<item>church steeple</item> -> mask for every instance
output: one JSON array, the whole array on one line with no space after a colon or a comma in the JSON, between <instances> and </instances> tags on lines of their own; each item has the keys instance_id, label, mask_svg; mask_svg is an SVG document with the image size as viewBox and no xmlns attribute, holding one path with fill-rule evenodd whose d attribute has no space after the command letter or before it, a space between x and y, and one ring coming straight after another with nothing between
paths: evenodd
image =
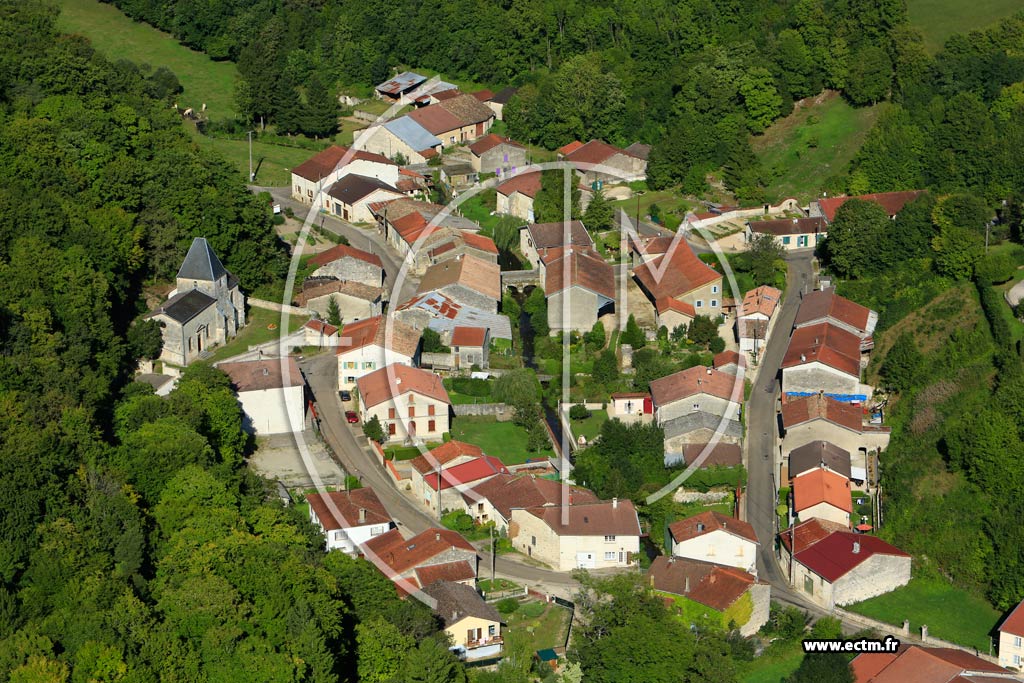
<instances>
[{"instance_id":1,"label":"church steeple","mask_svg":"<svg viewBox=\"0 0 1024 683\"><path fill-rule=\"evenodd\" d=\"M187 279L203 281L214 283L228 273L204 237L196 237L193 242L177 274L178 279Z\"/></svg>"}]
</instances>

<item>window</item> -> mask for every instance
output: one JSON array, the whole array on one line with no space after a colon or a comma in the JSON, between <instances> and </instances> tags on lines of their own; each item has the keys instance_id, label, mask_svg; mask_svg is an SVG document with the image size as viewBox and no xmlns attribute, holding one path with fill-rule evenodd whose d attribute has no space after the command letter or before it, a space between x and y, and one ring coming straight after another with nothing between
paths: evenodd
<instances>
[{"instance_id":1,"label":"window","mask_svg":"<svg viewBox=\"0 0 1024 683\"><path fill-rule=\"evenodd\" d=\"M714 299L710 300L710 305L713 309L718 307L718 301L717 299Z\"/></svg>"},{"instance_id":2,"label":"window","mask_svg":"<svg viewBox=\"0 0 1024 683\"><path fill-rule=\"evenodd\" d=\"M495 636L497 632L496 629L497 629L496 625L492 624L488 626L488 635L491 637Z\"/></svg>"},{"instance_id":3,"label":"window","mask_svg":"<svg viewBox=\"0 0 1024 683\"><path fill-rule=\"evenodd\" d=\"M436 431L436 424L435 420L429 420L428 423L428 431L432 433L432 432Z\"/></svg>"},{"instance_id":4,"label":"window","mask_svg":"<svg viewBox=\"0 0 1024 683\"><path fill-rule=\"evenodd\" d=\"M435 414L435 405L431 404L429 405L428 406L428 416L434 416Z\"/></svg>"},{"instance_id":5,"label":"window","mask_svg":"<svg viewBox=\"0 0 1024 683\"><path fill-rule=\"evenodd\" d=\"M536 546L537 542L536 540L536 536L531 536L531 545Z\"/></svg>"},{"instance_id":6,"label":"window","mask_svg":"<svg viewBox=\"0 0 1024 683\"><path fill-rule=\"evenodd\" d=\"M414 418L415 416L415 407L413 406L409 406L408 409L408 417L410 418Z\"/></svg>"},{"instance_id":7,"label":"window","mask_svg":"<svg viewBox=\"0 0 1024 683\"><path fill-rule=\"evenodd\" d=\"M408 397L408 403L411 405L415 403L415 395L410 393Z\"/></svg>"},{"instance_id":8,"label":"window","mask_svg":"<svg viewBox=\"0 0 1024 683\"><path fill-rule=\"evenodd\" d=\"M695 308L702 308L704 305L703 300L696 300L695 304Z\"/></svg>"},{"instance_id":9,"label":"window","mask_svg":"<svg viewBox=\"0 0 1024 683\"><path fill-rule=\"evenodd\" d=\"M386 526L382 525L371 527L371 536L375 536L384 533Z\"/></svg>"},{"instance_id":10,"label":"window","mask_svg":"<svg viewBox=\"0 0 1024 683\"><path fill-rule=\"evenodd\" d=\"M345 368L348 369L356 369L357 365L357 363L353 361L346 361L345 364Z\"/></svg>"},{"instance_id":11,"label":"window","mask_svg":"<svg viewBox=\"0 0 1024 683\"><path fill-rule=\"evenodd\" d=\"M371 371L374 367L374 363L373 361L369 361L367 362L363 362L363 369L371 369Z\"/></svg>"},{"instance_id":12,"label":"window","mask_svg":"<svg viewBox=\"0 0 1024 683\"><path fill-rule=\"evenodd\" d=\"M1021 665L1021 656L1019 655L1013 655L1013 666L1018 667L1018 669Z\"/></svg>"},{"instance_id":13,"label":"window","mask_svg":"<svg viewBox=\"0 0 1024 683\"><path fill-rule=\"evenodd\" d=\"M715 549L714 545L710 544L709 543L706 555L709 556L715 556Z\"/></svg>"},{"instance_id":14,"label":"window","mask_svg":"<svg viewBox=\"0 0 1024 683\"><path fill-rule=\"evenodd\" d=\"M347 376L346 378L346 382L349 383L355 383L356 381L356 377L352 376Z\"/></svg>"},{"instance_id":15,"label":"window","mask_svg":"<svg viewBox=\"0 0 1024 683\"><path fill-rule=\"evenodd\" d=\"M813 579L809 576L804 576L804 591L809 595L814 595Z\"/></svg>"},{"instance_id":16,"label":"window","mask_svg":"<svg viewBox=\"0 0 1024 683\"><path fill-rule=\"evenodd\" d=\"M712 285L711 291L713 294L717 294L719 292L719 288L718 285Z\"/></svg>"},{"instance_id":17,"label":"window","mask_svg":"<svg viewBox=\"0 0 1024 683\"><path fill-rule=\"evenodd\" d=\"M295 188L296 194L301 194L301 187L298 185L296 185Z\"/></svg>"},{"instance_id":18,"label":"window","mask_svg":"<svg viewBox=\"0 0 1024 683\"><path fill-rule=\"evenodd\" d=\"M388 434L393 437L396 433L396 425L393 423L389 423L388 428Z\"/></svg>"},{"instance_id":19,"label":"window","mask_svg":"<svg viewBox=\"0 0 1024 683\"><path fill-rule=\"evenodd\" d=\"M615 562L617 554L615 551L607 551L604 555L605 561L610 561Z\"/></svg>"},{"instance_id":20,"label":"window","mask_svg":"<svg viewBox=\"0 0 1024 683\"><path fill-rule=\"evenodd\" d=\"M615 542L617 536L613 535L605 535L604 539L606 543L607 542Z\"/></svg>"},{"instance_id":21,"label":"window","mask_svg":"<svg viewBox=\"0 0 1024 683\"><path fill-rule=\"evenodd\" d=\"M312 198L313 194L312 190L307 190L307 196L308 198Z\"/></svg>"},{"instance_id":22,"label":"window","mask_svg":"<svg viewBox=\"0 0 1024 683\"><path fill-rule=\"evenodd\" d=\"M396 411L394 407L388 409L388 418L393 420L396 416Z\"/></svg>"},{"instance_id":23,"label":"window","mask_svg":"<svg viewBox=\"0 0 1024 683\"><path fill-rule=\"evenodd\" d=\"M1014 638L1014 647L1020 648L1022 644L1022 639L1019 635Z\"/></svg>"},{"instance_id":24,"label":"window","mask_svg":"<svg viewBox=\"0 0 1024 683\"><path fill-rule=\"evenodd\" d=\"M783 236L782 241L783 245L789 245L792 239L788 236Z\"/></svg>"}]
</instances>

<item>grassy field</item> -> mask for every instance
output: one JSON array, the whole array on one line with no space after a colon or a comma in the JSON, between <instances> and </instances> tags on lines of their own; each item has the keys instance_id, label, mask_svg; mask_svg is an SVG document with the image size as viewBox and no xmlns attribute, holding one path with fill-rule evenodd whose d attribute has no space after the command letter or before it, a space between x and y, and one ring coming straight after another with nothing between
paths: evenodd
<instances>
[{"instance_id":1,"label":"grassy field","mask_svg":"<svg viewBox=\"0 0 1024 683\"><path fill-rule=\"evenodd\" d=\"M661 214L670 213L675 214L681 218L685 216L686 212L692 208L690 204L668 190L648 191L639 196L639 211L641 220L646 220L646 216L650 214L650 208L652 204L657 204ZM636 196L628 199L618 200L610 202L614 207L623 209L630 217L635 219L638 208L638 201Z\"/></svg>"},{"instance_id":2,"label":"grassy field","mask_svg":"<svg viewBox=\"0 0 1024 683\"><path fill-rule=\"evenodd\" d=\"M523 463L530 459L545 459L554 455L551 449L530 453L526 448L527 438L526 430L511 422L497 422L494 418L480 417L458 417L453 420L451 431L452 438L479 446L487 454L498 458L507 465Z\"/></svg>"},{"instance_id":3,"label":"grassy field","mask_svg":"<svg viewBox=\"0 0 1024 683\"><path fill-rule=\"evenodd\" d=\"M280 313L275 311L254 307L249 309L245 326L236 337L222 347L218 347L214 352L210 362L218 361L247 351L249 346L273 341L279 337ZM308 319L293 315L289 319L289 333L299 329ZM275 325L274 329L269 329L268 325Z\"/></svg>"},{"instance_id":4,"label":"grassy field","mask_svg":"<svg viewBox=\"0 0 1024 683\"><path fill-rule=\"evenodd\" d=\"M526 631L532 651L563 646L567 635L570 614L568 610L553 604L546 605L541 602L525 602L517 610L507 617L507 624L506 629L510 631ZM545 608L538 616L535 615L537 605Z\"/></svg>"},{"instance_id":5,"label":"grassy field","mask_svg":"<svg viewBox=\"0 0 1024 683\"><path fill-rule=\"evenodd\" d=\"M738 680L742 683L780 683L797 669L803 657L802 647L798 641L775 644L762 655L751 662L741 665Z\"/></svg>"},{"instance_id":6,"label":"grassy field","mask_svg":"<svg viewBox=\"0 0 1024 683\"><path fill-rule=\"evenodd\" d=\"M599 435L601 427L608 419L608 413L604 410L599 409L591 411L590 417L583 420L569 420L573 437L577 438L582 435L586 438L588 443L592 441Z\"/></svg>"},{"instance_id":7,"label":"grassy field","mask_svg":"<svg viewBox=\"0 0 1024 683\"><path fill-rule=\"evenodd\" d=\"M317 153L311 150L269 144L253 141L253 167L256 171L256 184L264 186L287 187L291 182L290 170ZM237 167L240 178L245 179L248 173L249 147L247 140L237 140L207 137L198 133L193 126L189 125L195 142L200 146L214 151Z\"/></svg>"},{"instance_id":8,"label":"grassy field","mask_svg":"<svg viewBox=\"0 0 1024 683\"><path fill-rule=\"evenodd\" d=\"M849 163L859 149L868 131L873 125L885 105L857 108L852 107L835 92L828 92L813 99L806 100L789 116L776 122L764 134L753 138L752 145L770 178L767 190L768 198L772 203L787 197L794 197L803 202L819 196L824 182L832 176L845 174Z\"/></svg>"},{"instance_id":9,"label":"grassy field","mask_svg":"<svg viewBox=\"0 0 1024 683\"><path fill-rule=\"evenodd\" d=\"M93 0L57 0L61 12L57 27L64 32L80 34L90 39L96 49L112 59L122 58L141 64L148 64L155 68L163 66L174 72L185 90L177 102L183 108L192 107L198 111L204 102L207 106L207 113L211 119L233 118L236 114L233 95L237 69L232 62L215 62L202 53L193 51L183 46L172 37L142 22L135 22L112 5Z\"/></svg>"},{"instance_id":10,"label":"grassy field","mask_svg":"<svg viewBox=\"0 0 1024 683\"><path fill-rule=\"evenodd\" d=\"M955 34L984 28L1023 9L1019 0L978 0L969 3L962 0L907 0L908 12L911 23L924 34L926 48L933 53L940 50L948 38Z\"/></svg>"},{"instance_id":11,"label":"grassy field","mask_svg":"<svg viewBox=\"0 0 1024 683\"><path fill-rule=\"evenodd\" d=\"M989 648L989 636L1003 615L984 600L938 580L912 579L908 585L890 593L847 607L851 611L898 626L906 619L910 619L911 632L918 633L921 625L926 624L933 636L986 652Z\"/></svg>"}]
</instances>

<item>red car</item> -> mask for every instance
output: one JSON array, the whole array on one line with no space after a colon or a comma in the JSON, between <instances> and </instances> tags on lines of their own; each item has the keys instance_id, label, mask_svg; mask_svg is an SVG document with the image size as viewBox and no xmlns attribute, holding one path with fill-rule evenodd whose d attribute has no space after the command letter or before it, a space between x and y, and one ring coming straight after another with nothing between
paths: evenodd
<instances>
[{"instance_id":1,"label":"red car","mask_svg":"<svg viewBox=\"0 0 1024 683\"><path fill-rule=\"evenodd\" d=\"M357 423L359 420L358 415L353 411L346 411L345 416L348 423Z\"/></svg>"}]
</instances>

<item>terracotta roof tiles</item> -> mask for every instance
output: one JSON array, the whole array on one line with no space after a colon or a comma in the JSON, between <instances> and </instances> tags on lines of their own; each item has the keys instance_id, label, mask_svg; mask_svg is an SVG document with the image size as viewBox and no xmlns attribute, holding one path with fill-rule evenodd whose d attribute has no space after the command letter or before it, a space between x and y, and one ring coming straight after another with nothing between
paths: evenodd
<instances>
[{"instance_id":1,"label":"terracotta roof tiles","mask_svg":"<svg viewBox=\"0 0 1024 683\"><path fill-rule=\"evenodd\" d=\"M420 293L442 289L451 285L458 284L496 301L501 299L500 268L497 264L466 254L460 258L440 262L429 267L422 277L418 291Z\"/></svg>"},{"instance_id":2,"label":"terracotta roof tiles","mask_svg":"<svg viewBox=\"0 0 1024 683\"><path fill-rule=\"evenodd\" d=\"M219 363L216 367L230 377L232 383L238 392L242 392L284 388L296 386L300 387L304 385L304 379L295 360L290 357L275 359L245 361L226 363Z\"/></svg>"},{"instance_id":3,"label":"terracotta roof tiles","mask_svg":"<svg viewBox=\"0 0 1024 683\"><path fill-rule=\"evenodd\" d=\"M705 285L722 280L722 275L700 260L686 241L680 238L675 241L675 247L664 255L641 265L634 269L634 275L643 287L655 301L663 297L676 298Z\"/></svg>"},{"instance_id":4,"label":"terracotta roof tiles","mask_svg":"<svg viewBox=\"0 0 1024 683\"><path fill-rule=\"evenodd\" d=\"M538 506L526 508L525 512L531 514L542 521L559 536L603 536L608 535L639 536L641 532L636 510L632 502L628 500L618 500L574 505L565 509L559 506ZM568 524L563 524L563 514L567 516Z\"/></svg>"},{"instance_id":5,"label":"terracotta roof tiles","mask_svg":"<svg viewBox=\"0 0 1024 683\"><path fill-rule=\"evenodd\" d=\"M860 378L860 369L861 341L857 336L837 326L826 322L795 329L782 362L782 369L818 362L856 378Z\"/></svg>"},{"instance_id":6,"label":"terracotta roof tiles","mask_svg":"<svg viewBox=\"0 0 1024 683\"><path fill-rule=\"evenodd\" d=\"M757 537L752 525L746 522L715 511L708 511L677 521L669 526L669 532L676 543L696 538L715 531L721 530L754 543L758 543Z\"/></svg>"},{"instance_id":7,"label":"terracotta roof tiles","mask_svg":"<svg viewBox=\"0 0 1024 683\"><path fill-rule=\"evenodd\" d=\"M306 496L306 500L312 509L324 530L329 531L352 528L358 526L391 523L391 517L372 488L363 488L345 492L312 493ZM359 521L362 510L363 520Z\"/></svg>"},{"instance_id":8,"label":"terracotta roof tiles","mask_svg":"<svg viewBox=\"0 0 1024 683\"><path fill-rule=\"evenodd\" d=\"M399 364L392 364L359 378L357 384L361 401L368 407L373 407L407 393L414 392L450 405L450 399L442 384L440 377L427 371ZM393 373L394 379L390 378Z\"/></svg>"},{"instance_id":9,"label":"terracotta roof tiles","mask_svg":"<svg viewBox=\"0 0 1024 683\"><path fill-rule=\"evenodd\" d=\"M914 190L861 195L850 197L841 197L825 198L817 200L823 214L829 222L834 221L837 209L849 200L854 199L876 203L884 209L890 217L897 215L906 204L916 199L926 191L920 190Z\"/></svg>"},{"instance_id":10,"label":"terracotta roof tiles","mask_svg":"<svg viewBox=\"0 0 1024 683\"><path fill-rule=\"evenodd\" d=\"M541 187L541 171L535 171L514 176L510 179L503 182L497 186L496 191L505 196L510 196L517 192L531 198L535 198Z\"/></svg>"},{"instance_id":11,"label":"terracotta roof tiles","mask_svg":"<svg viewBox=\"0 0 1024 683\"><path fill-rule=\"evenodd\" d=\"M401 354L410 358L415 356L421 334L419 330L393 317L374 316L366 319L347 324L342 329L336 355L344 355L353 350L373 345Z\"/></svg>"},{"instance_id":12,"label":"terracotta roof tiles","mask_svg":"<svg viewBox=\"0 0 1024 683\"><path fill-rule=\"evenodd\" d=\"M793 502L794 510L798 514L805 510L818 504L825 503L843 511L848 514L852 512L851 484L848 478L836 472L820 468L815 468L803 472L792 480Z\"/></svg>"},{"instance_id":13,"label":"terracotta roof tiles","mask_svg":"<svg viewBox=\"0 0 1024 683\"><path fill-rule=\"evenodd\" d=\"M736 376L703 366L696 366L650 382L650 390L656 409L695 395L705 394L736 403L743 401L743 383L737 381Z\"/></svg>"},{"instance_id":14,"label":"terracotta roof tiles","mask_svg":"<svg viewBox=\"0 0 1024 683\"><path fill-rule=\"evenodd\" d=\"M739 569L697 560L659 556L654 559L648 571L648 578L654 590L682 596L718 611L723 611L733 604L757 582L756 578L748 573Z\"/></svg>"},{"instance_id":15,"label":"terracotta roof tiles","mask_svg":"<svg viewBox=\"0 0 1024 683\"><path fill-rule=\"evenodd\" d=\"M462 326L455 326L453 330L450 345L454 347L483 347L486 341L487 329L482 327Z\"/></svg>"}]
</instances>

